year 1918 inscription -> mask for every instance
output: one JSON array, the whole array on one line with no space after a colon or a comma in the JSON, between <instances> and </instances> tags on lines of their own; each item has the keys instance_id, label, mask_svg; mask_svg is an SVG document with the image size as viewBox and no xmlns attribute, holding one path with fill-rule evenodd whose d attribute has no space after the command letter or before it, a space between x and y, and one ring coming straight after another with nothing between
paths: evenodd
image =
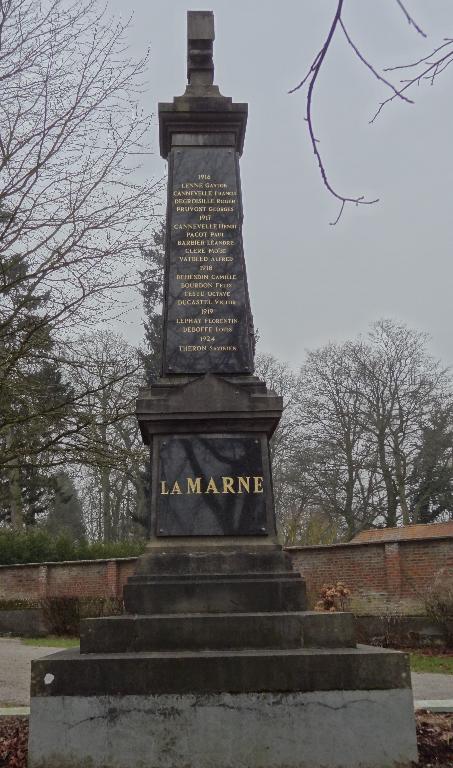
<instances>
[{"instance_id":1,"label":"year 1918 inscription","mask_svg":"<svg viewBox=\"0 0 453 768\"><path fill-rule=\"evenodd\" d=\"M167 303L165 308L164 373L212 372L239 373L253 371L251 331L242 242L242 222L237 161L234 150L225 148L172 149L170 161L170 175L168 215Z\"/></svg>"}]
</instances>

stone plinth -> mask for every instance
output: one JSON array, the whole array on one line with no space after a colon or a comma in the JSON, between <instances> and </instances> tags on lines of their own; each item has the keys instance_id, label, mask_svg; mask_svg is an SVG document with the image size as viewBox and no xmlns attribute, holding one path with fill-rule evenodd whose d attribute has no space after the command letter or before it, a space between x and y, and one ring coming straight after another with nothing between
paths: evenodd
<instances>
[{"instance_id":1,"label":"stone plinth","mask_svg":"<svg viewBox=\"0 0 453 768\"><path fill-rule=\"evenodd\" d=\"M32 757L30 768L84 768L98 766L109 768L408 768L417 757L410 688L388 690L287 693L206 694L78 697L44 697L34 702L30 747Z\"/></svg>"},{"instance_id":2,"label":"stone plinth","mask_svg":"<svg viewBox=\"0 0 453 768\"><path fill-rule=\"evenodd\" d=\"M82 623L80 652L69 650L33 662L29 768L257 768L408 768L417 755L408 659L404 653L356 645L352 614L313 613L305 610L305 584L291 569L289 558L276 545L263 547L168 551L161 547L145 554L125 589L126 607L132 612L123 616L86 620Z\"/></svg>"}]
</instances>

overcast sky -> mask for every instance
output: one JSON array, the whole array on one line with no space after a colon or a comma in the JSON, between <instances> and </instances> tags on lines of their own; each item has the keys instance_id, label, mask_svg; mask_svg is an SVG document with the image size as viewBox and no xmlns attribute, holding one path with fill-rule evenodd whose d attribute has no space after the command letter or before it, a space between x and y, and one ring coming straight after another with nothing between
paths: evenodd
<instances>
[{"instance_id":1,"label":"overcast sky","mask_svg":"<svg viewBox=\"0 0 453 768\"><path fill-rule=\"evenodd\" d=\"M244 204L244 242L253 315L260 334L260 349L298 366L303 361L305 349L356 336L379 317L391 317L431 334L431 351L449 365L453 363L452 306L453 270L452 250L453 90L453 65L440 76L434 86L415 88L416 105L391 102L372 126L368 122L386 93L340 37L327 57L314 98L316 132L332 184L344 194L381 198L376 206L348 207L336 228L329 225L339 208L322 185L306 132L303 91L288 96L287 91L301 80L326 35L336 4L336 0L214 0L188 5L187 0L130 0L126 11L134 14L129 38L132 51L140 54L150 46L148 108L156 114L158 101L169 101L184 91L186 74L186 10L213 9L217 34L214 48L215 80L223 94L249 103L249 120L241 168ZM429 37L425 40L409 27L395 0L344 0L344 18L354 40L377 68L416 61L453 34L453 0L407 0L406 4ZM151 177L166 173L166 164L159 156L156 120L152 140L156 154L147 160L147 171ZM138 344L143 336L138 312L121 329L131 341ZM110 0L111 10L124 16L124 0Z\"/></svg>"}]
</instances>

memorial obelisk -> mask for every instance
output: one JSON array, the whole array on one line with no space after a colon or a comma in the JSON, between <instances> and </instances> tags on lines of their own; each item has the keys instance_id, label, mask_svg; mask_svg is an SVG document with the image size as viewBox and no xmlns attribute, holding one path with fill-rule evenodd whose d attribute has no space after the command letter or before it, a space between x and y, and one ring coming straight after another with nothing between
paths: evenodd
<instances>
[{"instance_id":1,"label":"memorial obelisk","mask_svg":"<svg viewBox=\"0 0 453 768\"><path fill-rule=\"evenodd\" d=\"M305 582L292 569L289 557L277 543L268 444L281 415L282 401L253 375L253 333L241 232L242 214L239 162L244 142L247 107L221 95L214 84L213 53L214 28L212 12L188 13L188 83L185 94L159 107L161 153L169 162L163 353L162 376L138 398L137 413L142 435L152 454L150 544L124 588L125 615L82 621L80 650L63 651L32 663L29 768L409 768L417 756L408 656L390 650L356 645L353 616L347 613L325 614L306 611Z\"/></svg>"},{"instance_id":2,"label":"memorial obelisk","mask_svg":"<svg viewBox=\"0 0 453 768\"><path fill-rule=\"evenodd\" d=\"M168 186L166 260L164 294L162 378L138 400L138 418L144 439L152 448L151 542L155 546L203 546L276 542L268 442L281 416L282 402L253 375L254 338L242 238L242 206L239 161L243 149L248 107L221 95L214 81L213 49L214 24L212 11L188 13L187 86L184 94L168 104L159 104L160 147L162 156L168 160Z\"/></svg>"}]
</instances>

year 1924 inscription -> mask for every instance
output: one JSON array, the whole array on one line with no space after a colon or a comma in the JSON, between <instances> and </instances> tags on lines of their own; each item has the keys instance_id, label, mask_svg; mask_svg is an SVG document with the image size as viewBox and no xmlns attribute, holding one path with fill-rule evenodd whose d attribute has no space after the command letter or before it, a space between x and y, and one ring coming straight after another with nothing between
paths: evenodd
<instances>
[{"instance_id":1,"label":"year 1924 inscription","mask_svg":"<svg viewBox=\"0 0 453 768\"><path fill-rule=\"evenodd\" d=\"M227 148L190 148L172 150L170 161L170 174L168 216L167 302L165 308L164 373L201 373L205 372L246 373L253 370L251 330L242 241L242 220L237 162L235 152Z\"/></svg>"}]
</instances>

